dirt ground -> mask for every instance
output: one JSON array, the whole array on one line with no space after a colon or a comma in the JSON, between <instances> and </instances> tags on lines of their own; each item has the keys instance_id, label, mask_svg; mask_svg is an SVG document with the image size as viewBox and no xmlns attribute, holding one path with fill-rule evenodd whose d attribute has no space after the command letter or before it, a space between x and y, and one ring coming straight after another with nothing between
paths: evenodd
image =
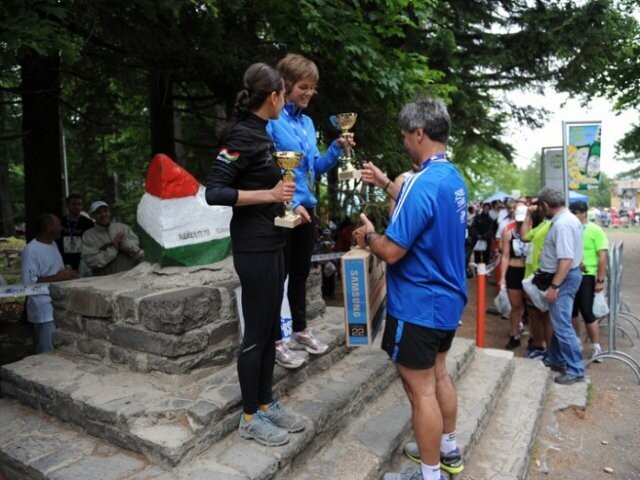
<instances>
[{"instance_id":1,"label":"dirt ground","mask_svg":"<svg viewBox=\"0 0 640 480\"><path fill-rule=\"evenodd\" d=\"M617 359L605 359L603 363L590 365L586 373L592 383L589 392L589 402L585 410L570 409L556 413L545 410L527 479L539 480L551 477L558 479L612 479L635 480L640 479L640 384L630 367ZM608 236L611 243L623 243L623 279L622 298L636 316L640 316L640 299L638 286L640 281L640 235L609 230ZM640 341L632 327L620 322L631 335L634 347L628 339L617 337L616 349L631 356L640 363ZM602 348L608 346L607 329L600 329ZM585 351L590 353L590 347L584 343Z\"/></svg>"}]
</instances>

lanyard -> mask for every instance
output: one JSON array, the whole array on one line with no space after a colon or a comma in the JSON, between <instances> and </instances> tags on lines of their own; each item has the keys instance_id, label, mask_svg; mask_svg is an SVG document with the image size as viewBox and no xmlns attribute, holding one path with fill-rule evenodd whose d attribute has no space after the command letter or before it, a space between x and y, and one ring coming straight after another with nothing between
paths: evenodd
<instances>
[{"instance_id":1,"label":"lanyard","mask_svg":"<svg viewBox=\"0 0 640 480\"><path fill-rule=\"evenodd\" d=\"M447 160L447 155L444 153L439 153L433 155L426 160L422 165L420 171L425 170L429 165L432 161Z\"/></svg>"},{"instance_id":2,"label":"lanyard","mask_svg":"<svg viewBox=\"0 0 640 480\"><path fill-rule=\"evenodd\" d=\"M67 219L68 229L71 237L74 237L75 235L75 230L79 222L79 219L72 223L69 219Z\"/></svg>"}]
</instances>

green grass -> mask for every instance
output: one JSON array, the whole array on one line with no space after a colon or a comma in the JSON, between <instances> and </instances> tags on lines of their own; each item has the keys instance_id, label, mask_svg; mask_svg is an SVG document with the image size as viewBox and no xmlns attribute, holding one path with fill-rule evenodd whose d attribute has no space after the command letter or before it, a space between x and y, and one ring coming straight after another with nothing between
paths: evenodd
<instances>
[{"instance_id":1,"label":"green grass","mask_svg":"<svg viewBox=\"0 0 640 480\"><path fill-rule=\"evenodd\" d=\"M0 251L8 249L15 250L22 250L26 243L24 239L16 237L5 237L0 243Z\"/></svg>"},{"instance_id":2,"label":"green grass","mask_svg":"<svg viewBox=\"0 0 640 480\"><path fill-rule=\"evenodd\" d=\"M4 252L7 250L20 251L24 250L25 243L24 239L13 237L9 237L4 241L0 242L0 273L8 284L22 284L21 271L21 255L13 255L10 257L5 256ZM8 301L12 301L15 299L10 298L1 300Z\"/></svg>"}]
</instances>

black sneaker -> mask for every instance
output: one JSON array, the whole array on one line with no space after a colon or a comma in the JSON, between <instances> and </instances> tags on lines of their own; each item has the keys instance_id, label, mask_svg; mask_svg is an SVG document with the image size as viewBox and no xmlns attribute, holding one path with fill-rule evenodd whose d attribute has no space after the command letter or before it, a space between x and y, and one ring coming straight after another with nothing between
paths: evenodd
<instances>
[{"instance_id":1,"label":"black sneaker","mask_svg":"<svg viewBox=\"0 0 640 480\"><path fill-rule=\"evenodd\" d=\"M520 346L521 342L520 337L518 337L510 336L509 342L506 344L505 348L511 350L516 348Z\"/></svg>"}]
</instances>

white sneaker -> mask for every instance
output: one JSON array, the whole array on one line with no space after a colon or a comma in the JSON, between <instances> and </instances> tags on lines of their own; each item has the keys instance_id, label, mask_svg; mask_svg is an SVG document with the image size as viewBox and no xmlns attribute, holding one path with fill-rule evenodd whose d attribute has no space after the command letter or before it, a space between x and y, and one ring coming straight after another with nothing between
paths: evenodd
<instances>
[{"instance_id":1,"label":"white sneaker","mask_svg":"<svg viewBox=\"0 0 640 480\"><path fill-rule=\"evenodd\" d=\"M327 351L328 345L321 342L314 336L311 329L308 328L300 332L294 332L291 337L308 352L312 354L322 354Z\"/></svg>"},{"instance_id":2,"label":"white sneaker","mask_svg":"<svg viewBox=\"0 0 640 480\"><path fill-rule=\"evenodd\" d=\"M600 358L594 358L598 355L603 353L602 348L600 347L594 347L593 350L591 357L594 363L602 363L604 359Z\"/></svg>"},{"instance_id":3,"label":"white sneaker","mask_svg":"<svg viewBox=\"0 0 640 480\"><path fill-rule=\"evenodd\" d=\"M280 340L276 342L276 363L281 366L285 368L291 369L295 369L301 367L306 362L305 358L304 358L288 348L288 341Z\"/></svg>"}]
</instances>

